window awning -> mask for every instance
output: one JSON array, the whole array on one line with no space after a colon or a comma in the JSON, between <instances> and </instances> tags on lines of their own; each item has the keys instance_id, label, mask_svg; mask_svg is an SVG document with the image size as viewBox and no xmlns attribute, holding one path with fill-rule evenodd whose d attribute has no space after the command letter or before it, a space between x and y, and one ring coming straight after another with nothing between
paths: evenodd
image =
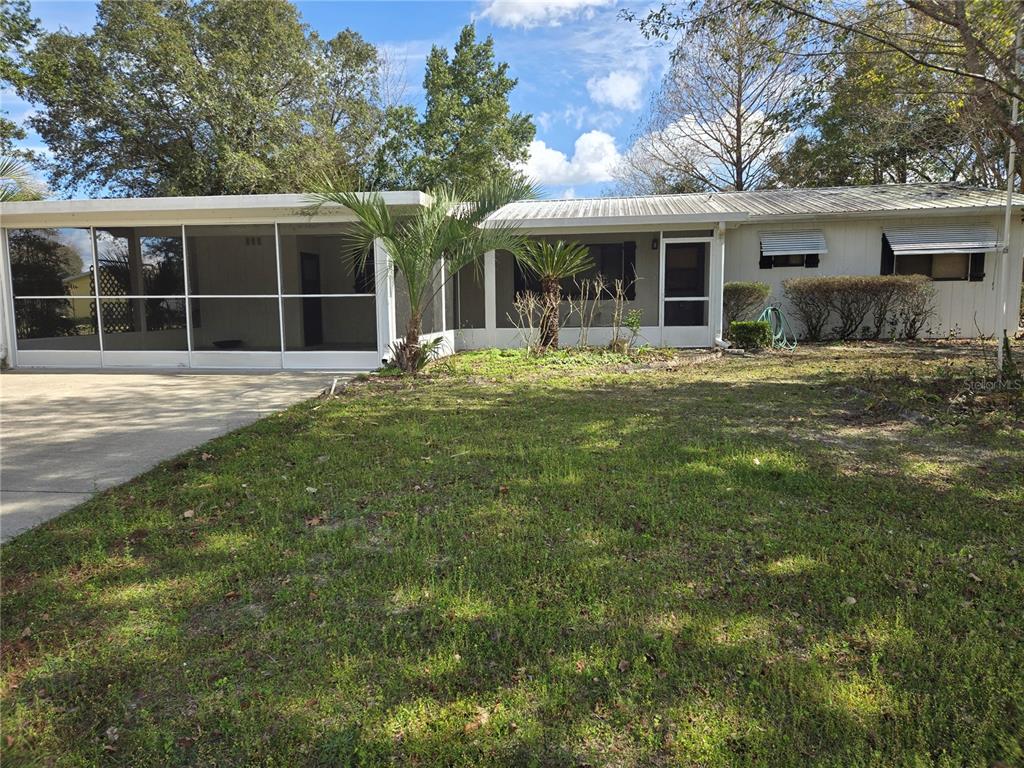
<instances>
[{"instance_id":1,"label":"window awning","mask_svg":"<svg viewBox=\"0 0 1024 768\"><path fill-rule=\"evenodd\" d=\"M771 231L759 233L762 255L766 257L781 255L810 254L824 254L828 253L825 237L821 230L805 230L801 231Z\"/></svg>"},{"instance_id":2,"label":"window awning","mask_svg":"<svg viewBox=\"0 0 1024 768\"><path fill-rule=\"evenodd\" d=\"M991 225L981 223L977 224L945 224L921 226L887 227L882 230L895 255L987 252L997 250L999 245L995 230Z\"/></svg>"}]
</instances>

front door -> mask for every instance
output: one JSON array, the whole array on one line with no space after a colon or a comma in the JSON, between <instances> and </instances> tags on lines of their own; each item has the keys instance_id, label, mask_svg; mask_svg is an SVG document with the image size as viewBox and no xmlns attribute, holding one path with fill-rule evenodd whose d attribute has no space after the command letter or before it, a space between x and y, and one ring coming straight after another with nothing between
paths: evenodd
<instances>
[{"instance_id":1,"label":"front door","mask_svg":"<svg viewBox=\"0 0 1024 768\"><path fill-rule=\"evenodd\" d=\"M664 287L662 340L665 345L682 347L705 346L710 343L709 309L710 243L705 241L695 242L674 242L663 240L663 259L662 282Z\"/></svg>"},{"instance_id":2,"label":"front door","mask_svg":"<svg viewBox=\"0 0 1024 768\"><path fill-rule=\"evenodd\" d=\"M317 346L323 343L322 299L317 296L302 299L304 346L308 348ZM320 254L301 252L301 294L321 294L320 265Z\"/></svg>"}]
</instances>

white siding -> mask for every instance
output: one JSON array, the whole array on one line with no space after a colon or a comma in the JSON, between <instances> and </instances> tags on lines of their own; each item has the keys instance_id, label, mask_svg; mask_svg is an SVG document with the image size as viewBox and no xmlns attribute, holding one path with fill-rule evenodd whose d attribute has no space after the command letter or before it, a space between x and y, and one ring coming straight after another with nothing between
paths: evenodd
<instances>
[{"instance_id":1,"label":"white siding","mask_svg":"<svg viewBox=\"0 0 1024 768\"><path fill-rule=\"evenodd\" d=\"M821 256L819 268L788 267L759 269L760 241L759 232L792 230L792 223L767 224L745 224L726 232L726 281L759 281L768 283L772 290L770 301L779 303L787 310L782 291L782 281L795 277L845 275L878 275L881 267L881 240L884 227L921 225L925 219L919 215L904 218L828 220L815 221L813 225L823 231L829 251ZM995 288L1000 254L986 253L985 278L980 282L956 281L934 283L936 290L936 316L932 324L931 337L942 338L957 329L962 337L993 334L995 330ZM986 223L1002 233L1001 217L966 216L962 218L944 219L944 223ZM1019 254L1024 246L1020 224L1014 227L1011 252ZM1020 295L1020 277L1018 272L1010 295ZM788 318L796 325L791 311Z\"/></svg>"}]
</instances>

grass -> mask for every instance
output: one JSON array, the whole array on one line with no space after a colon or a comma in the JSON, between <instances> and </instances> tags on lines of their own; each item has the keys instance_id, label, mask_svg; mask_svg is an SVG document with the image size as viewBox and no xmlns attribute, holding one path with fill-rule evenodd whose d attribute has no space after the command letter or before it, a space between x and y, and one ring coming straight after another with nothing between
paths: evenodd
<instances>
[{"instance_id":1,"label":"grass","mask_svg":"<svg viewBox=\"0 0 1024 768\"><path fill-rule=\"evenodd\" d=\"M338 398L305 403L184 455L4 546L2 716L4 765L694 765L1019 765L1024 763L1024 436L1018 394L994 406L951 407L940 383L964 377L977 360L966 347L853 346L720 359L650 352L640 358L564 352L541 361L500 351L459 355L418 381L373 378L355 383Z\"/></svg>"}]
</instances>

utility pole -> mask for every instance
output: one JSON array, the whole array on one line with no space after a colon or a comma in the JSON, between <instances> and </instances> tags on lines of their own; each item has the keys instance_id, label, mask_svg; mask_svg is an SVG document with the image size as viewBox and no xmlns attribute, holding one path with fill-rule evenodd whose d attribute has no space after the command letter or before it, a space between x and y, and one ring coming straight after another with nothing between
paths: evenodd
<instances>
[{"instance_id":1,"label":"utility pole","mask_svg":"<svg viewBox=\"0 0 1024 768\"><path fill-rule=\"evenodd\" d=\"M1009 153L1007 167L1007 194L1003 234L1003 241L998 284L997 307L997 369L1001 376L1004 360L1004 338L1009 306L1008 287L1011 283L1010 239L1012 219L1015 178L1015 165L1017 150L1016 142L1011 135L1009 142ZM1021 73L1021 57L1022 27L1018 19L1014 49L1014 73ZM1019 100L1015 87L1011 110L1011 125L1018 125Z\"/></svg>"}]
</instances>

